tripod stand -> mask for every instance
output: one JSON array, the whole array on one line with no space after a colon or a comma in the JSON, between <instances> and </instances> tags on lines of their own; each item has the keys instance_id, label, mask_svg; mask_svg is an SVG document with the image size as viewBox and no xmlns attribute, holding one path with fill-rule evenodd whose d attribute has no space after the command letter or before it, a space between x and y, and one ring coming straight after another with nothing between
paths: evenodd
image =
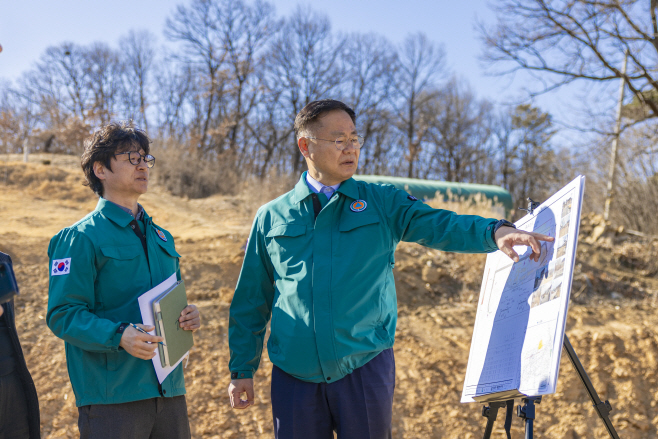
<instances>
[{"instance_id":1,"label":"tripod stand","mask_svg":"<svg viewBox=\"0 0 658 439\"><path fill-rule=\"evenodd\" d=\"M612 439L620 439L616 431L610 420L609 415L612 410L612 406L608 401L602 402L599 397L569 340L565 333L563 345L571 362L579 376L581 381L585 387L597 413L603 422L609 434ZM507 407L507 412L505 428L508 439L510 439L511 411L514 401L509 400L501 402L491 402L488 406L484 406L482 412L483 416L488 418L483 439L489 439L491 434L498 410L503 407ZM542 396L522 397L523 406L517 406L517 416L525 419L525 439L533 439L534 435L535 404L540 404Z\"/></svg>"}]
</instances>

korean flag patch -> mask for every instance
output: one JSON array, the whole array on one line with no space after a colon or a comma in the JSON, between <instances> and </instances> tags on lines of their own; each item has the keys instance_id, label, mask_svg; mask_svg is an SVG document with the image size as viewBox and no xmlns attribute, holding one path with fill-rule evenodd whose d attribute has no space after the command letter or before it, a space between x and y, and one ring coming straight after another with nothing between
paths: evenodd
<instances>
[{"instance_id":1,"label":"korean flag patch","mask_svg":"<svg viewBox=\"0 0 658 439\"><path fill-rule=\"evenodd\" d=\"M66 275L70 273L71 258L66 258L64 259L57 259L53 260L51 270L51 275L53 276Z\"/></svg>"}]
</instances>

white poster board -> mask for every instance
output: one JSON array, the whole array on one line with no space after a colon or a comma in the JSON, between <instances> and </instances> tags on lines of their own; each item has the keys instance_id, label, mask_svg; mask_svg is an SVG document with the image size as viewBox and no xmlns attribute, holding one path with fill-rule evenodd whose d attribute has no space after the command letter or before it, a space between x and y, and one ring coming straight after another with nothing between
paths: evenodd
<instances>
[{"instance_id":1,"label":"white poster board","mask_svg":"<svg viewBox=\"0 0 658 439\"><path fill-rule=\"evenodd\" d=\"M585 177L579 176L515 224L518 229L545 234L555 238L555 242L542 242L542 252L539 262L530 260L531 248L517 245L514 250L521 256L519 262L515 263L500 251L488 255L485 267L461 402L507 399L522 395L535 396L555 393L565 328L576 250Z\"/></svg>"}]
</instances>

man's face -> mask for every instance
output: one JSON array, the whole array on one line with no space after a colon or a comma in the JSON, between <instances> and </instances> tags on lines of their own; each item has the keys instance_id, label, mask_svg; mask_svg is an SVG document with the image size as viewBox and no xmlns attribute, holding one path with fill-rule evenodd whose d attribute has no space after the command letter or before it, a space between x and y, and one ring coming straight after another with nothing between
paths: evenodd
<instances>
[{"instance_id":1,"label":"man's face","mask_svg":"<svg viewBox=\"0 0 658 439\"><path fill-rule=\"evenodd\" d=\"M360 149L355 149L349 141L346 148L342 151L336 148L335 139L341 137L348 139L357 135L355 126L348 114L342 110L333 110L321 116L312 130L310 137L314 137L318 139L300 138L299 147L306 158L311 176L322 183L329 186L337 184L351 178L356 171L359 157Z\"/></svg>"},{"instance_id":2,"label":"man's face","mask_svg":"<svg viewBox=\"0 0 658 439\"><path fill-rule=\"evenodd\" d=\"M131 199L135 199L148 191L149 169L142 157L138 165L134 165L129 161L129 151L138 151L142 156L145 155L144 150L138 150L134 147L124 151L119 151L111 161L111 171L98 163L95 164L96 175L101 179L103 186L104 194L104 198L111 197L115 197Z\"/></svg>"}]
</instances>

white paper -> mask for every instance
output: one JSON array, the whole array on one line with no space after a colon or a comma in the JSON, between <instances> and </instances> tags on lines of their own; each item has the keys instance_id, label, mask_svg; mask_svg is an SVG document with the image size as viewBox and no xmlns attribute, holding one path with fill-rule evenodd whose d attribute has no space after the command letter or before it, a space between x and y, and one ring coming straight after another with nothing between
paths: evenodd
<instances>
[{"instance_id":1,"label":"white paper","mask_svg":"<svg viewBox=\"0 0 658 439\"><path fill-rule=\"evenodd\" d=\"M556 389L574 265L585 177L579 176L537 208L532 215L527 215L516 223L518 229L540 233L554 237L554 242L542 242L542 254L538 263L530 260L531 248L517 245L514 250L521 256L519 262L515 263L500 251L488 255L485 268L461 402L474 402L473 397L515 389L529 397L554 393Z\"/></svg>"},{"instance_id":2,"label":"white paper","mask_svg":"<svg viewBox=\"0 0 658 439\"><path fill-rule=\"evenodd\" d=\"M153 300L168 289L175 285L177 281L176 272L167 279L152 289L143 294L138 298L143 324L147 326L155 326L154 321L153 309L152 304ZM181 357L177 363L172 366L162 367L159 353L159 349L155 349L155 356L152 360L159 383L161 384L166 378L181 362L189 353L189 352ZM156 335L155 329L148 334Z\"/></svg>"}]
</instances>

